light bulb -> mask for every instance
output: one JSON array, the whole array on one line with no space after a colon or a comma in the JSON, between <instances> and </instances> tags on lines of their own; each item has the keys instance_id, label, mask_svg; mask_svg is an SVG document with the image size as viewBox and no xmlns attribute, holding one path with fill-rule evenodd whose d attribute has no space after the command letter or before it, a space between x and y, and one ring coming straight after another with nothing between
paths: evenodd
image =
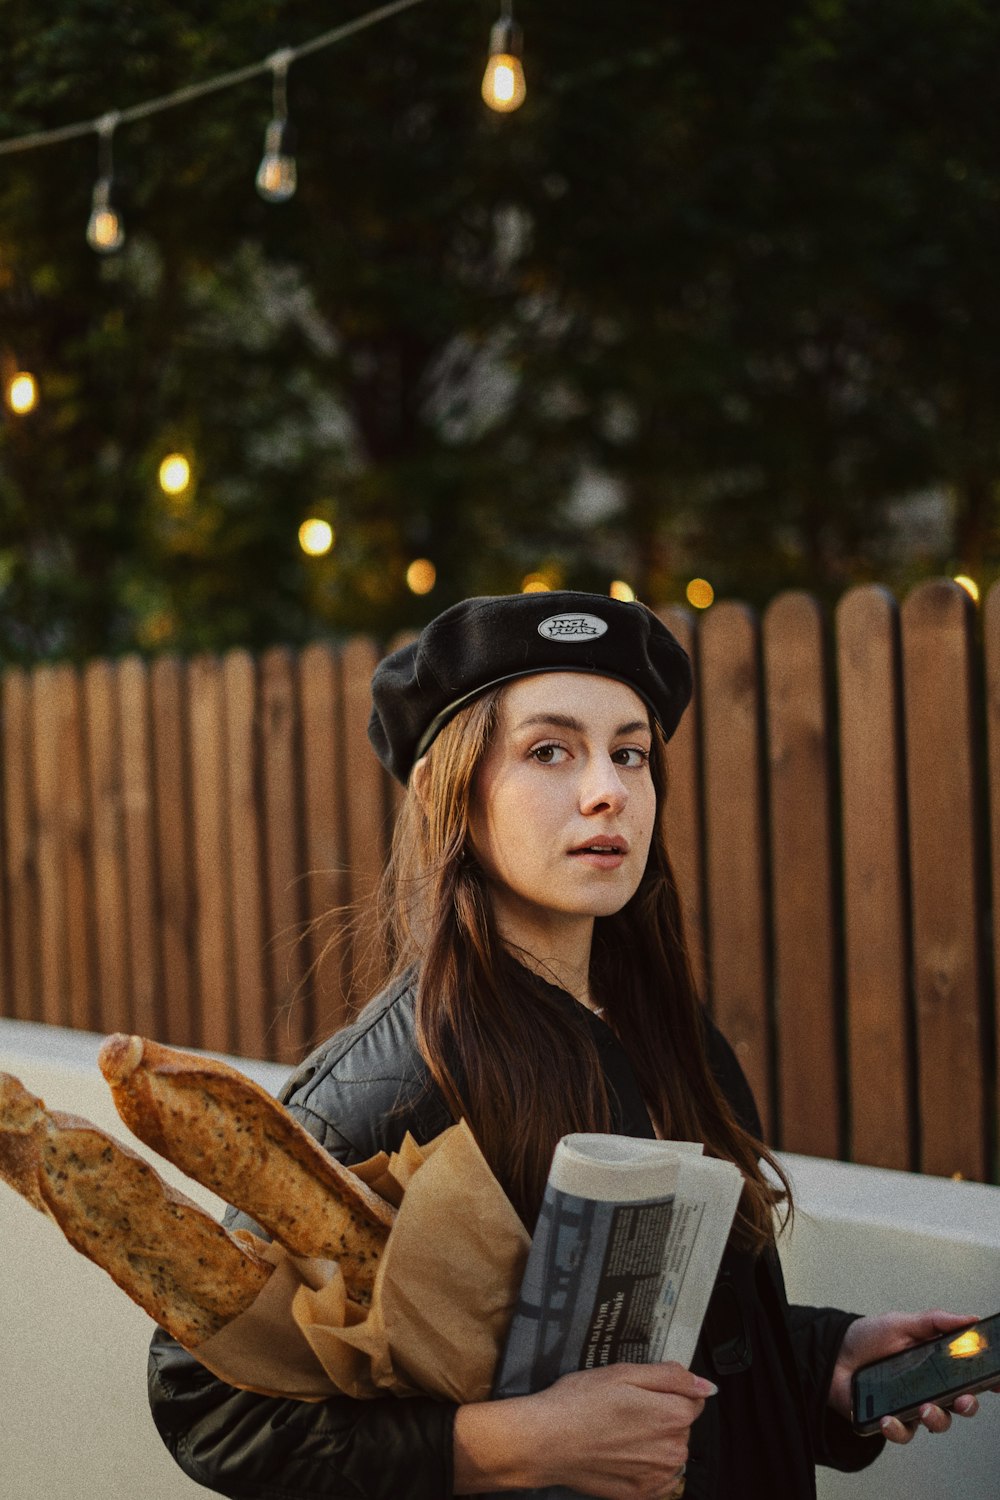
<instances>
[{"instance_id":1,"label":"light bulb","mask_svg":"<svg viewBox=\"0 0 1000 1500\"><path fill-rule=\"evenodd\" d=\"M508 15L493 24L490 40L490 54L482 82L482 96L486 104L496 112L513 112L524 102L526 91L522 62L522 30Z\"/></svg>"},{"instance_id":2,"label":"light bulb","mask_svg":"<svg viewBox=\"0 0 1000 1500\"><path fill-rule=\"evenodd\" d=\"M112 201L112 180L108 177L102 177L96 182L93 194L91 212L86 233L87 243L100 254L114 253L122 247L125 237L121 218Z\"/></svg>"},{"instance_id":3,"label":"light bulb","mask_svg":"<svg viewBox=\"0 0 1000 1500\"><path fill-rule=\"evenodd\" d=\"M188 487L191 477L190 465L186 457L179 453L173 453L166 456L159 465L158 476L159 484L164 493L173 496L182 494Z\"/></svg>"},{"instance_id":4,"label":"light bulb","mask_svg":"<svg viewBox=\"0 0 1000 1500\"><path fill-rule=\"evenodd\" d=\"M265 201L277 203L287 201L295 192L297 184L297 172L294 154L294 129L288 120L277 118L271 121L266 130L264 152L256 177L256 189Z\"/></svg>"},{"instance_id":5,"label":"light bulb","mask_svg":"<svg viewBox=\"0 0 1000 1500\"><path fill-rule=\"evenodd\" d=\"M312 517L304 521L299 527L298 536L300 547L309 556L324 556L331 550L335 541L335 533L330 524L323 519Z\"/></svg>"},{"instance_id":6,"label":"light bulb","mask_svg":"<svg viewBox=\"0 0 1000 1500\"><path fill-rule=\"evenodd\" d=\"M37 383L33 375L25 371L19 371L12 376L7 386L6 397L10 409L18 415L26 414L33 410L37 403L38 397Z\"/></svg>"}]
</instances>

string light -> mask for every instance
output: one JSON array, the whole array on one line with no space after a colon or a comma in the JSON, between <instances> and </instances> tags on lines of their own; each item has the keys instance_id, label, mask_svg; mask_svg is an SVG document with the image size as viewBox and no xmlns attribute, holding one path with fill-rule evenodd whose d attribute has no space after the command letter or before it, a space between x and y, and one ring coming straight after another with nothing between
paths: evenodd
<instances>
[{"instance_id":1,"label":"string light","mask_svg":"<svg viewBox=\"0 0 1000 1500\"><path fill-rule=\"evenodd\" d=\"M522 62L523 46L522 28L513 20L511 0L502 0L501 16L491 29L488 60L482 83L482 96L485 103L496 112L506 113L516 110L524 102L526 91Z\"/></svg>"},{"instance_id":2,"label":"string light","mask_svg":"<svg viewBox=\"0 0 1000 1500\"><path fill-rule=\"evenodd\" d=\"M97 122L99 173L93 192L91 211L86 232L87 243L99 254L111 254L121 249L125 236L121 218L114 201L112 137L120 118L116 112L109 112Z\"/></svg>"},{"instance_id":3,"label":"string light","mask_svg":"<svg viewBox=\"0 0 1000 1500\"><path fill-rule=\"evenodd\" d=\"M37 382L31 373L24 371L18 371L12 375L7 384L6 391L7 404L13 412L19 415L27 414L35 408L38 398Z\"/></svg>"},{"instance_id":4,"label":"string light","mask_svg":"<svg viewBox=\"0 0 1000 1500\"><path fill-rule=\"evenodd\" d=\"M550 573L538 571L527 574L522 580L521 587L521 593L551 592L557 585L556 581Z\"/></svg>"},{"instance_id":5,"label":"string light","mask_svg":"<svg viewBox=\"0 0 1000 1500\"><path fill-rule=\"evenodd\" d=\"M269 201L285 201L295 193L297 175L292 134L285 103L286 76L289 63L335 44L427 0L393 0L297 46L283 49L260 61L99 117L0 140L0 157L77 139L94 132L98 136L100 163L87 229L87 242L102 255L120 250L125 238L122 217L115 202L110 140L115 129L237 86L271 71L275 96L275 112L265 134L264 154L257 175L257 190ZM525 84L522 64L523 32L512 16L511 0L501 0L501 16L491 29L489 58L482 82L482 96L489 107L501 113L516 110L525 100Z\"/></svg>"},{"instance_id":6,"label":"string light","mask_svg":"<svg viewBox=\"0 0 1000 1500\"><path fill-rule=\"evenodd\" d=\"M636 597L634 589L626 582L622 580L615 580L610 584L609 595L613 598L625 602L634 602Z\"/></svg>"},{"instance_id":7,"label":"string light","mask_svg":"<svg viewBox=\"0 0 1000 1500\"><path fill-rule=\"evenodd\" d=\"M967 591L972 599L978 603L980 596L980 591L978 586L974 580L968 575L956 575L953 580Z\"/></svg>"},{"instance_id":8,"label":"string light","mask_svg":"<svg viewBox=\"0 0 1000 1500\"><path fill-rule=\"evenodd\" d=\"M269 58L192 85L188 85L169 94L117 111L116 116L117 123L130 123L241 84L270 70L272 62ZM389 4L383 5L294 48L287 49L292 61L340 42L426 0L392 0ZM101 121L88 120L0 141L0 156L37 148L81 137L99 129Z\"/></svg>"},{"instance_id":9,"label":"string light","mask_svg":"<svg viewBox=\"0 0 1000 1500\"><path fill-rule=\"evenodd\" d=\"M294 55L289 48L274 54L269 60L272 71L272 93L273 97L272 118L266 129L264 151L256 177L256 187L259 194L265 201L273 203L285 202L293 196L297 186L297 172L294 154L295 132L287 116L287 72Z\"/></svg>"},{"instance_id":10,"label":"string light","mask_svg":"<svg viewBox=\"0 0 1000 1500\"><path fill-rule=\"evenodd\" d=\"M335 534L331 525L323 519L312 517L305 520L298 529L298 538L300 547L307 555L316 557L326 555L333 547L335 540Z\"/></svg>"}]
</instances>

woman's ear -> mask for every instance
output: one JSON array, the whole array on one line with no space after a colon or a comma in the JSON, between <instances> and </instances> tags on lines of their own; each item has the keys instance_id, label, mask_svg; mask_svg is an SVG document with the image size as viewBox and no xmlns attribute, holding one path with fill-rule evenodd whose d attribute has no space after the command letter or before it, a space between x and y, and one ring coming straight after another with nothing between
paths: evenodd
<instances>
[{"instance_id":1,"label":"woman's ear","mask_svg":"<svg viewBox=\"0 0 1000 1500\"><path fill-rule=\"evenodd\" d=\"M428 783L429 774L427 764L427 758L425 754L415 764L410 774L409 785L422 809L426 814L429 788Z\"/></svg>"}]
</instances>

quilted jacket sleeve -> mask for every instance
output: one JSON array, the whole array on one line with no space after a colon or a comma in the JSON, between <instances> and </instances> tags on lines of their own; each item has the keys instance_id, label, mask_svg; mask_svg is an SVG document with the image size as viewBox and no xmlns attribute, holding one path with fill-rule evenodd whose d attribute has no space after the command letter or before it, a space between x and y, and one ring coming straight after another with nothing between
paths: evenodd
<instances>
[{"instance_id":1,"label":"quilted jacket sleeve","mask_svg":"<svg viewBox=\"0 0 1000 1500\"><path fill-rule=\"evenodd\" d=\"M156 1428L175 1461L196 1482L233 1500L400 1500L452 1500L454 1404L430 1398L355 1400L341 1396L316 1403L267 1397L235 1389L215 1377L161 1329L151 1344L148 1372L149 1403ZM345 1111L351 1139L333 1125L322 1085L317 1088L313 1068L305 1066L283 1092L287 1107L316 1139L346 1164L357 1160L384 1143L359 1139L390 1111L398 1090L395 1080L361 1081L345 1066L333 1096L341 1106L353 1095L355 1111ZM263 1233L249 1218L228 1210L225 1223Z\"/></svg>"},{"instance_id":2,"label":"quilted jacket sleeve","mask_svg":"<svg viewBox=\"0 0 1000 1500\"><path fill-rule=\"evenodd\" d=\"M426 1398L356 1401L339 1397L316 1403L265 1397L231 1388L212 1375L165 1333L158 1331L150 1348L149 1397L154 1422L171 1455L189 1477L214 1492L238 1500L400 1500L450 1500L452 1493L452 1434L455 1406Z\"/></svg>"}]
</instances>

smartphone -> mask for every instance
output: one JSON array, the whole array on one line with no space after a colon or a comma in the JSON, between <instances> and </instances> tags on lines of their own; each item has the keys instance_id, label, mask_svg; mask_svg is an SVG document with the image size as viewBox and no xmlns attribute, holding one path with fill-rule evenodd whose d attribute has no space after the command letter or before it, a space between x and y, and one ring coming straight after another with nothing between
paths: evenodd
<instances>
[{"instance_id":1,"label":"smartphone","mask_svg":"<svg viewBox=\"0 0 1000 1500\"><path fill-rule=\"evenodd\" d=\"M852 1426L862 1436L878 1433L882 1419L889 1415L904 1421L913 1420L926 1402L946 1407L962 1394L975 1393L1000 1383L1000 1313L966 1327L940 1335L932 1340L859 1368L852 1379Z\"/></svg>"}]
</instances>

